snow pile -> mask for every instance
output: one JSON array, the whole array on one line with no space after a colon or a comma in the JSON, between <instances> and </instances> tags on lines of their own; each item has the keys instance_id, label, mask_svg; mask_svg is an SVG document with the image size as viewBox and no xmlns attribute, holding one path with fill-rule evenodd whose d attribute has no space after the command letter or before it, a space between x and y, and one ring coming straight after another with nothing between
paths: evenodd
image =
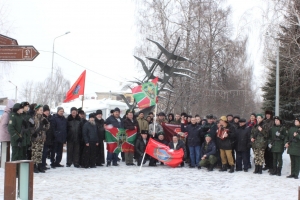
<instances>
[{"instance_id":1,"label":"snow pile","mask_svg":"<svg viewBox=\"0 0 300 200\"><path fill-rule=\"evenodd\" d=\"M124 162L120 162L120 167L98 167L94 169L61 168L51 169L44 174L34 174L34 199L110 199L121 199L125 200L140 199L218 199L227 200L244 199L255 200L259 199L264 200L268 199L272 200L281 199L297 199L299 180L285 178L290 172L290 163L288 154L284 153L284 165L281 177L277 176L270 176L265 170L262 175L253 174L253 168L247 172L236 172L232 174L225 172L219 172L216 168L213 172L209 172L205 169L191 169L186 166L183 168L172 168L165 166L149 167L147 162L140 173L137 166L126 166ZM0 199L3 199L4 170L0 168ZM61 164L65 164L66 153L65 152Z\"/></svg>"}]
</instances>

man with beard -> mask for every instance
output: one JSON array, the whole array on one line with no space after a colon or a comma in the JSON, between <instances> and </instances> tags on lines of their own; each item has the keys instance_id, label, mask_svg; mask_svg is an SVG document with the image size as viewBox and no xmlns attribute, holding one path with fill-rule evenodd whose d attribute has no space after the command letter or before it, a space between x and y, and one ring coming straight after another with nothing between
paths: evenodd
<instances>
[{"instance_id":1,"label":"man with beard","mask_svg":"<svg viewBox=\"0 0 300 200\"><path fill-rule=\"evenodd\" d=\"M51 166L52 168L59 167L63 167L65 166L60 164L60 163L62 159L63 145L66 141L67 135L67 131L68 123L66 119L63 114L64 114L64 110L62 107L58 107L57 110L57 114L53 115L52 120L50 123L53 130L54 136L54 141L52 150L51 155ZM56 158L55 156L56 154Z\"/></svg>"},{"instance_id":2,"label":"man with beard","mask_svg":"<svg viewBox=\"0 0 300 200\"><path fill-rule=\"evenodd\" d=\"M83 127L83 136L85 144L84 153L84 165L83 163L84 168L95 168L96 166L96 148L99 144L98 134L97 131L97 127L95 121L95 115L96 114L93 113L89 114L89 120Z\"/></svg>"},{"instance_id":3,"label":"man with beard","mask_svg":"<svg viewBox=\"0 0 300 200\"><path fill-rule=\"evenodd\" d=\"M246 124L246 119L243 119L243 118L239 120L239 126L236 130L237 145L236 146L236 171L242 171L244 168L244 172L248 172L249 164L248 154L250 147L251 143L250 138L251 132L251 128L247 127ZM242 169L243 165L245 167Z\"/></svg>"},{"instance_id":4,"label":"man with beard","mask_svg":"<svg viewBox=\"0 0 300 200\"><path fill-rule=\"evenodd\" d=\"M106 119L105 123L106 125L110 125L116 128L124 128L124 125L123 120L120 116L120 110L117 106L114 110L113 115L112 115ZM111 162L113 162L113 166L118 166L117 162L118 158L118 155L115 153L113 153L107 152L107 166L111 166Z\"/></svg>"},{"instance_id":5,"label":"man with beard","mask_svg":"<svg viewBox=\"0 0 300 200\"><path fill-rule=\"evenodd\" d=\"M134 115L132 111L129 111L127 114L127 116L125 120L124 121L124 128L126 129L133 130L137 130L137 132L139 132L138 127L138 122L133 118L133 114ZM134 165L133 161L133 157L134 153L132 152L125 152L125 161L127 166L132 166Z\"/></svg>"},{"instance_id":6,"label":"man with beard","mask_svg":"<svg viewBox=\"0 0 300 200\"><path fill-rule=\"evenodd\" d=\"M75 165L73 166L77 168L81 165L79 165L80 143L80 137L82 134L82 125L81 120L77 112L77 108L73 107L70 109L71 113L67 118L68 123L67 134L67 161L66 166L69 167L73 164Z\"/></svg>"},{"instance_id":7,"label":"man with beard","mask_svg":"<svg viewBox=\"0 0 300 200\"><path fill-rule=\"evenodd\" d=\"M268 140L269 138L269 132L274 124L273 115L273 111L272 113L271 109L267 109L265 112L265 117L264 121L265 129L267 130L265 130L268 134ZM264 153L265 165L265 166L262 170L270 170L267 172L271 172L273 167L273 155L271 151L270 152L267 146L266 149Z\"/></svg>"},{"instance_id":8,"label":"man with beard","mask_svg":"<svg viewBox=\"0 0 300 200\"><path fill-rule=\"evenodd\" d=\"M105 131L104 124L104 120L102 118L102 110L97 110L96 112L96 116L95 121L97 128L97 132L99 141L99 145L96 148L96 166L103 166L102 164L106 163L105 162L104 147Z\"/></svg>"}]
</instances>

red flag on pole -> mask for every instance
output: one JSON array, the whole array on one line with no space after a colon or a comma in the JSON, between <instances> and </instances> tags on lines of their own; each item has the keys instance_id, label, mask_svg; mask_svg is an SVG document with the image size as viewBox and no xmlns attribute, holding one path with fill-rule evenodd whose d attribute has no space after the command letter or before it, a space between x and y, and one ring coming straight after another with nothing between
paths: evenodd
<instances>
[{"instance_id":1,"label":"red flag on pole","mask_svg":"<svg viewBox=\"0 0 300 200\"><path fill-rule=\"evenodd\" d=\"M183 160L184 153L182 149L176 150L171 149L167 146L156 141L154 139L150 138L145 151L147 154L165 164L171 167L177 167Z\"/></svg>"},{"instance_id":2,"label":"red flag on pole","mask_svg":"<svg viewBox=\"0 0 300 200\"><path fill-rule=\"evenodd\" d=\"M79 95L84 95L85 81L86 73L86 69L79 77L75 83L73 85L69 91L67 92L65 100L62 102L68 102L77 98L79 98Z\"/></svg>"}]
</instances>

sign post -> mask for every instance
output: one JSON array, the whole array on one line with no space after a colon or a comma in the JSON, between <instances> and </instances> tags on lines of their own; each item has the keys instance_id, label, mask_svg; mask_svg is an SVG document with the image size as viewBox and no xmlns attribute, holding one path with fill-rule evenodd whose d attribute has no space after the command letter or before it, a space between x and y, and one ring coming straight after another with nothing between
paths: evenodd
<instances>
[{"instance_id":1,"label":"sign post","mask_svg":"<svg viewBox=\"0 0 300 200\"><path fill-rule=\"evenodd\" d=\"M33 61L39 54L39 52L32 46L10 46L4 45L6 46L0 46L0 61Z\"/></svg>"},{"instance_id":2,"label":"sign post","mask_svg":"<svg viewBox=\"0 0 300 200\"><path fill-rule=\"evenodd\" d=\"M14 39L0 34L0 45L18 45L18 44L17 40Z\"/></svg>"}]
</instances>

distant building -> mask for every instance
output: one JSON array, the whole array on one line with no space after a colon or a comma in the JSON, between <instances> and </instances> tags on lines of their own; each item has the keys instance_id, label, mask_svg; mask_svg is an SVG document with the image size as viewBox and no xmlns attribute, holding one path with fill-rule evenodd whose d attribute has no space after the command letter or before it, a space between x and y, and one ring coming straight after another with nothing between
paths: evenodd
<instances>
[{"instance_id":1,"label":"distant building","mask_svg":"<svg viewBox=\"0 0 300 200\"><path fill-rule=\"evenodd\" d=\"M108 99L109 98L113 100L117 100L123 102L124 102L122 98L113 94L114 93L108 92L96 92L97 98L98 100L99 98L99 100L104 98ZM133 103L134 101L134 99L132 93L123 93L123 94L129 103Z\"/></svg>"},{"instance_id":2,"label":"distant building","mask_svg":"<svg viewBox=\"0 0 300 200\"><path fill-rule=\"evenodd\" d=\"M8 98L6 97L2 97L4 98L0 98L0 105L7 105Z\"/></svg>"}]
</instances>

